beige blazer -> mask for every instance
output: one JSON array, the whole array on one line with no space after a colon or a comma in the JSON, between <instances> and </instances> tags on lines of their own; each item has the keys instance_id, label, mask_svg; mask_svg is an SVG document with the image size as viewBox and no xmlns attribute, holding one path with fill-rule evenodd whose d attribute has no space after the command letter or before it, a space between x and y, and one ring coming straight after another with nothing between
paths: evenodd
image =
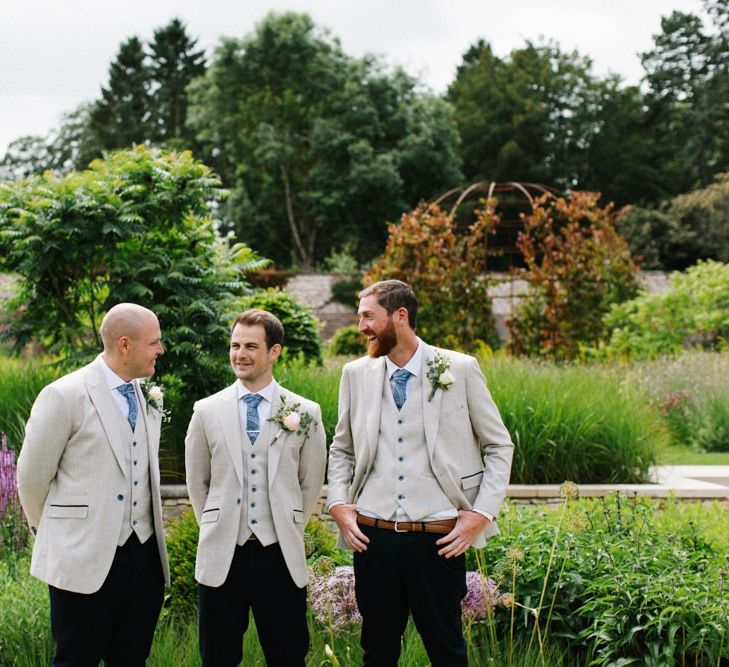
<instances>
[{"instance_id":1,"label":"beige blazer","mask_svg":"<svg viewBox=\"0 0 729 667\"><path fill-rule=\"evenodd\" d=\"M513 449L513 444L488 390L485 379L476 360L464 354L440 349L422 343L424 347L421 370L423 383L422 408L427 446L431 468L445 494L457 509L480 509L496 517L504 499L509 481ZM329 453L328 480L328 502L356 503L374 462L379 440L382 390L386 375L385 358L364 357L344 365L340 385L338 422ZM432 401L428 401L431 387L427 375L427 362L437 353L451 361L450 370L456 380L447 390L437 389ZM496 522L491 522L474 546L483 546L486 537L498 533Z\"/></svg>"},{"instance_id":2,"label":"beige blazer","mask_svg":"<svg viewBox=\"0 0 729 667\"><path fill-rule=\"evenodd\" d=\"M96 592L107 578L116 550L123 519L127 489L124 448L128 446L128 432L119 426L123 420L111 394L101 367L102 361L99 356L92 363L55 381L43 389L33 405L17 467L18 489L21 503L33 531L37 531L31 561L31 574L57 588L85 594ZM165 581L169 583L169 571L163 531L158 450L162 415L155 409L148 409L138 383L135 379L140 415L145 421L154 525Z\"/></svg>"},{"instance_id":3,"label":"beige blazer","mask_svg":"<svg viewBox=\"0 0 729 667\"><path fill-rule=\"evenodd\" d=\"M186 438L186 476L189 495L200 529L195 579L204 585L216 587L224 583L231 565L241 522L242 494L244 486L242 429L236 381L233 385L196 403ZM285 393L288 403L300 403L299 411L308 411L317 422L310 426L308 437L281 429L272 422L263 421L256 445L265 444L268 448L268 492L276 535L289 571L297 586L304 587L308 579L303 536L305 526L313 511L320 494L325 474L326 443L319 405L278 386L273 395L271 416L280 408L281 395Z\"/></svg>"}]
</instances>

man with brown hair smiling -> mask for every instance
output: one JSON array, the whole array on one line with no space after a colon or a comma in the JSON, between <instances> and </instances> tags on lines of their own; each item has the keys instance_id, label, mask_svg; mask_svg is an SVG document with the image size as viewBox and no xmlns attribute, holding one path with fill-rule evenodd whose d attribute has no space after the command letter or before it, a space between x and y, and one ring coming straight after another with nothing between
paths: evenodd
<instances>
[{"instance_id":1,"label":"man with brown hair smiling","mask_svg":"<svg viewBox=\"0 0 729 667\"><path fill-rule=\"evenodd\" d=\"M460 603L466 592L465 553L471 545L482 546L487 536L497 532L495 521L508 484L513 447L476 360L464 354L430 347L416 336L417 298L410 287L399 280L385 280L367 288L360 293L359 330L368 338L369 356L346 364L341 377L338 424L330 450L328 507L340 530L340 544L354 550L355 591L363 622L361 639L365 665L396 667L409 611L434 667L455 667L467 665L465 641L462 634Z\"/></svg>"}]
</instances>

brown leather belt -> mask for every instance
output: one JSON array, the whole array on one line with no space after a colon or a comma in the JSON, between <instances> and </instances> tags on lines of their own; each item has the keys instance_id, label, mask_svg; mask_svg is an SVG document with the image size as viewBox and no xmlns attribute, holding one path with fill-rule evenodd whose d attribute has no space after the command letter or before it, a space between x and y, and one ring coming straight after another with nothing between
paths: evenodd
<instances>
[{"instance_id":1,"label":"brown leather belt","mask_svg":"<svg viewBox=\"0 0 729 667\"><path fill-rule=\"evenodd\" d=\"M423 532L441 534L447 534L453 529L456 524L456 518L431 521L404 522L400 521L392 522L363 515L358 513L357 516L357 523L362 525L380 528L397 532Z\"/></svg>"}]
</instances>

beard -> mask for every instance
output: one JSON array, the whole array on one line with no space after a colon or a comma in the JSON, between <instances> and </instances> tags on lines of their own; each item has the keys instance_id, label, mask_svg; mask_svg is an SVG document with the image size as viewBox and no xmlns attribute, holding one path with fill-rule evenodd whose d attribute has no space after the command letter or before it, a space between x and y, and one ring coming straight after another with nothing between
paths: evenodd
<instances>
[{"instance_id":1,"label":"beard","mask_svg":"<svg viewBox=\"0 0 729 667\"><path fill-rule=\"evenodd\" d=\"M390 319L385 329L378 334L373 332L365 335L376 337L371 341L368 340L368 353L371 358L378 358L387 355L397 344L397 336L394 325Z\"/></svg>"}]
</instances>

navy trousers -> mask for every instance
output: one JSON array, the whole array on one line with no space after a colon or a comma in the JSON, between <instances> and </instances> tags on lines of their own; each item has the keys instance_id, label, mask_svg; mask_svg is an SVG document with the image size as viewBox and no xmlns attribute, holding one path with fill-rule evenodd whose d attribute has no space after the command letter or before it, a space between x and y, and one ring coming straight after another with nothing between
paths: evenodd
<instances>
[{"instance_id":1,"label":"navy trousers","mask_svg":"<svg viewBox=\"0 0 729 667\"><path fill-rule=\"evenodd\" d=\"M200 649L203 667L235 667L243 660L243 636L249 624L249 613L252 609L260 641L268 667L303 667L309 646L306 605L306 588L297 587L290 575L278 542L264 548L257 540L250 540L241 546L237 546L226 580L220 587L199 586L199 626Z\"/></svg>"},{"instance_id":2,"label":"navy trousers","mask_svg":"<svg viewBox=\"0 0 729 667\"><path fill-rule=\"evenodd\" d=\"M103 658L106 667L143 667L151 649L154 632L163 601L164 581L158 546L154 534L142 545L134 533L123 546L118 547L109 573L100 589L93 594L81 594L49 586L52 636L56 644L56 651L52 667L97 667Z\"/></svg>"},{"instance_id":3,"label":"navy trousers","mask_svg":"<svg viewBox=\"0 0 729 667\"><path fill-rule=\"evenodd\" d=\"M367 667L397 667L402 637L410 612L433 667L467 667L466 643L462 633L461 602L466 593L465 555L448 559L436 554L440 547L434 543L443 535L428 533L399 533L385 529L359 525L360 529L371 539L366 551L354 554L355 589L358 606L363 618L361 641L364 652L363 664Z\"/></svg>"}]
</instances>

